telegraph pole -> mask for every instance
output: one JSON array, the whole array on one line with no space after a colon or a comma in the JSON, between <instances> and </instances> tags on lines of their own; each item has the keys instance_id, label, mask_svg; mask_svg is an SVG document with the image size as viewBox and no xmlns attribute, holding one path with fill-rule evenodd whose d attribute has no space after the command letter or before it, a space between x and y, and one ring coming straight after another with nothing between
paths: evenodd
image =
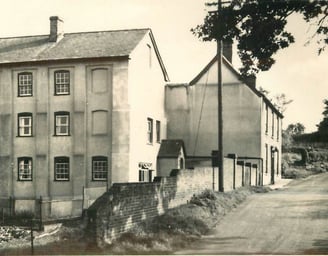
<instances>
[{"instance_id":1,"label":"telegraph pole","mask_svg":"<svg viewBox=\"0 0 328 256\"><path fill-rule=\"evenodd\" d=\"M218 102L218 186L219 192L224 192L224 177L223 162L224 158L223 151L223 123L222 94L223 90L222 83L222 40L220 39L218 34L217 41L217 47L218 69ZM218 0L218 31L220 26L219 19L219 15L221 12L222 4L221 0Z\"/></svg>"}]
</instances>

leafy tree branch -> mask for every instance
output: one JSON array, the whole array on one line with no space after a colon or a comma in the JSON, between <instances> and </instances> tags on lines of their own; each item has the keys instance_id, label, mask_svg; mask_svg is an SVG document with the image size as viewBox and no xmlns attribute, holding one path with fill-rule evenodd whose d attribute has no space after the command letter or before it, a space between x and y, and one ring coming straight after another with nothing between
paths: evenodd
<instances>
[{"instance_id":1,"label":"leafy tree branch","mask_svg":"<svg viewBox=\"0 0 328 256\"><path fill-rule=\"evenodd\" d=\"M276 52L289 46L296 41L291 32L286 30L286 26L289 16L295 13L301 14L304 20L309 23L314 22L317 27L315 35L319 37L318 41L319 45L319 54L323 51L328 41L328 4L327 0L233 0L226 5L223 5L219 14L217 11L208 11L203 24L197 26L191 30L197 37L204 41L221 40L231 42L236 39L237 43L238 53L243 66L239 71L246 76L253 75L261 71L269 70L276 60L273 57ZM217 8L218 2L210 2L205 5L209 8Z\"/></svg>"}]
</instances>

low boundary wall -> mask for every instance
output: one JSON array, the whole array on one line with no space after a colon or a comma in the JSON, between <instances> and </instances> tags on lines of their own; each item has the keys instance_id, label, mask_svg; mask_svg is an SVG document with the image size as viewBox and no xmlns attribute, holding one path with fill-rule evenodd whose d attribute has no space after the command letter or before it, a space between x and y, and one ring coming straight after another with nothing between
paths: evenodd
<instances>
[{"instance_id":1,"label":"low boundary wall","mask_svg":"<svg viewBox=\"0 0 328 256\"><path fill-rule=\"evenodd\" d=\"M163 213L167 210L186 203L194 194L198 194L207 189L212 189L213 183L213 176L212 168L197 168L197 170L172 170L170 177L155 177L154 182L148 183L115 183L110 189L94 202L94 204L88 209L89 229L94 235L98 245L110 244L112 240L121 234L129 230L146 219L150 219Z\"/></svg>"},{"instance_id":2,"label":"low boundary wall","mask_svg":"<svg viewBox=\"0 0 328 256\"><path fill-rule=\"evenodd\" d=\"M106 244L110 244L113 240L123 233L128 231L144 221L164 213L169 209L179 206L188 202L194 194L198 194L207 189L213 190L217 190L217 168L210 167L207 159L194 159L188 162L189 167L194 166L192 169L179 170L172 170L169 177L155 177L154 182L144 183L116 183L106 192L93 203L87 211L88 221L88 230L93 234L98 245L101 247ZM242 186L261 185L262 175L258 164L251 163L249 160L245 161L237 161L237 159L225 158L224 163L225 170L224 183L225 191L229 191Z\"/></svg>"}]
</instances>

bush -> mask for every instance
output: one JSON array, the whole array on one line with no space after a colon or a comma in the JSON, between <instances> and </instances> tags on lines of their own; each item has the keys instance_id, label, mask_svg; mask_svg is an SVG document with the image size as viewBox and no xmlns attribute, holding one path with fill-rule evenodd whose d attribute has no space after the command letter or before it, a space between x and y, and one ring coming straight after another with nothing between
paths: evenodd
<instances>
[{"instance_id":1,"label":"bush","mask_svg":"<svg viewBox=\"0 0 328 256\"><path fill-rule=\"evenodd\" d=\"M309 158L311 162L317 162L328 161L328 152L324 151L311 151L313 152L309 152Z\"/></svg>"}]
</instances>

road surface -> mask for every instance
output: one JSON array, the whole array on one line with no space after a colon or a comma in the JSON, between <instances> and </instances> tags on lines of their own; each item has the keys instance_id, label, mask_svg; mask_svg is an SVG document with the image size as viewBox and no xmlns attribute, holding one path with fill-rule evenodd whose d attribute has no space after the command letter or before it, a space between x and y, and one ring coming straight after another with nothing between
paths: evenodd
<instances>
[{"instance_id":1,"label":"road surface","mask_svg":"<svg viewBox=\"0 0 328 256\"><path fill-rule=\"evenodd\" d=\"M200 254L328 254L328 173L312 176L305 179L292 181L287 187L264 194L255 194L250 197L233 211L224 217L213 231L207 236L205 236L197 242L192 244L188 250L179 251L175 254L185 254L189 255Z\"/></svg>"}]
</instances>

